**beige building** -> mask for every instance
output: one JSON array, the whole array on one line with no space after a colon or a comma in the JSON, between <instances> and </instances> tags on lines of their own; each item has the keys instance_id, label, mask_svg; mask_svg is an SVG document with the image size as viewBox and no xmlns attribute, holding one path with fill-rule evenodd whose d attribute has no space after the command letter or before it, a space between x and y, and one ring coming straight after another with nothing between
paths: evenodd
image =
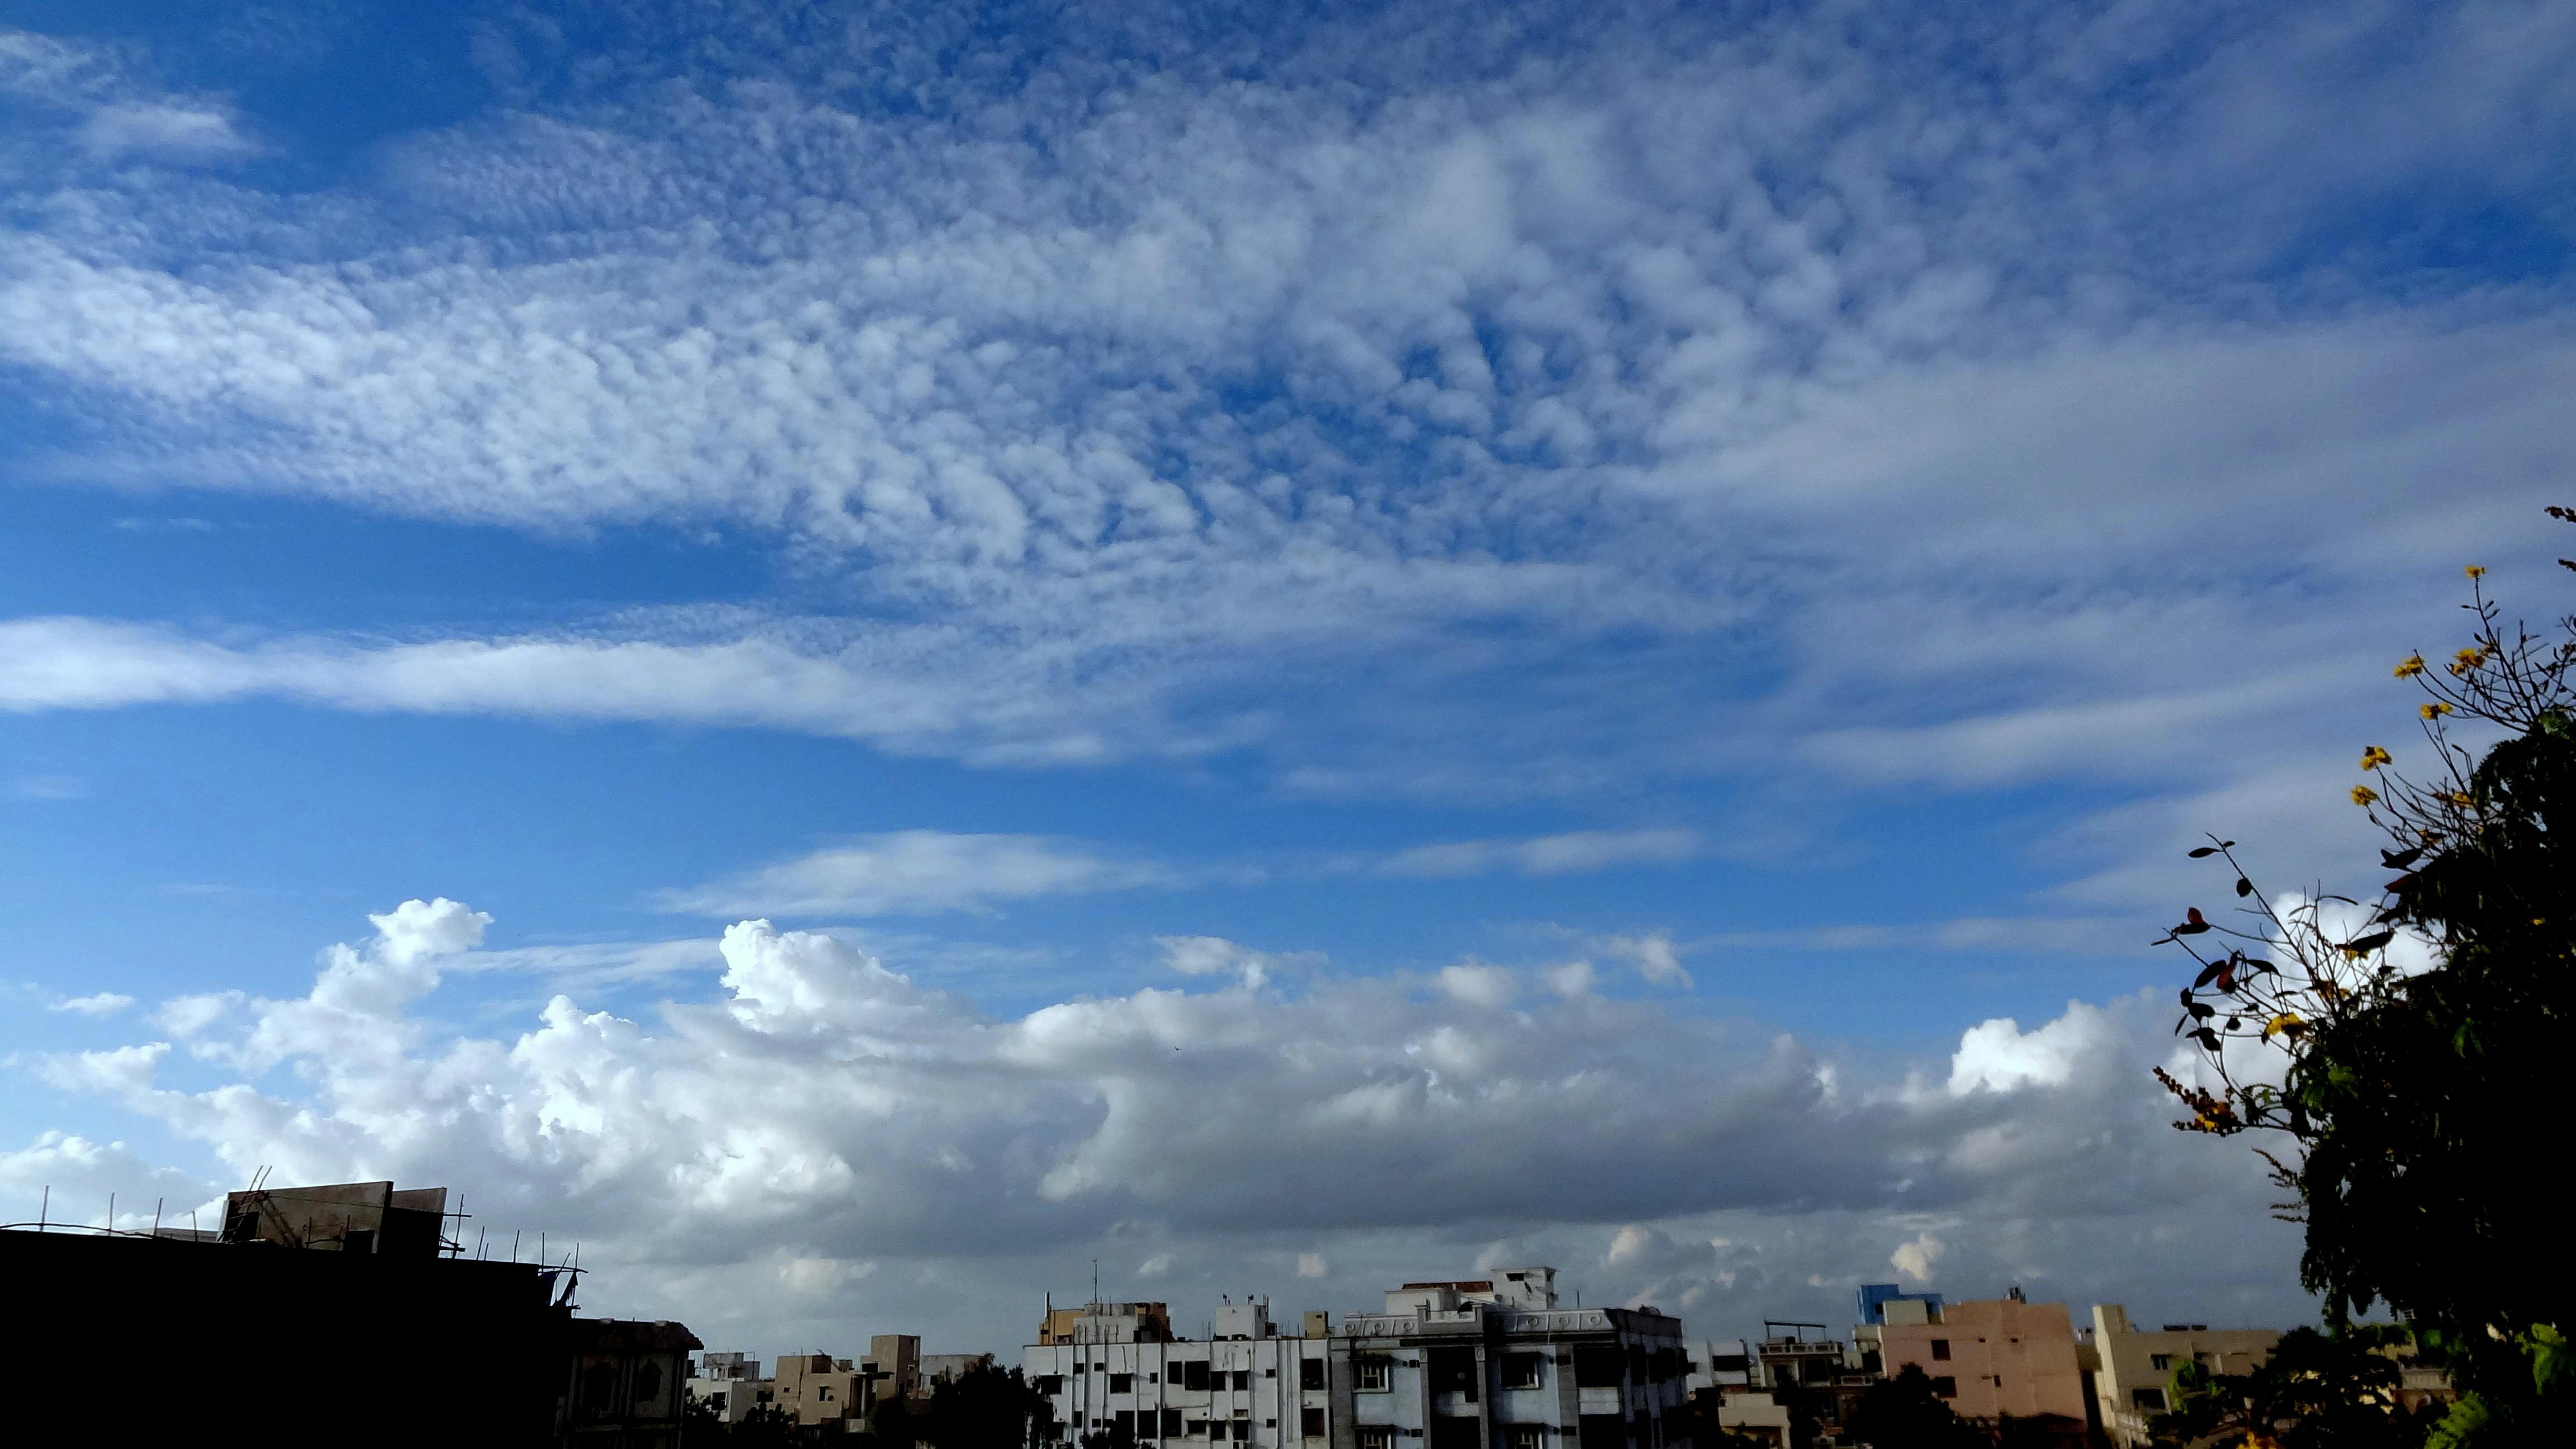
<instances>
[{"instance_id":1,"label":"beige building","mask_svg":"<svg viewBox=\"0 0 2576 1449\"><path fill-rule=\"evenodd\" d=\"M1756 1437L1775 1443L1779 1449L1792 1449L1792 1423L1789 1409L1778 1402L1771 1391L1748 1389L1724 1394L1718 1399L1717 1411L1719 1427L1735 1433Z\"/></svg>"},{"instance_id":2,"label":"beige building","mask_svg":"<svg viewBox=\"0 0 2576 1449\"><path fill-rule=\"evenodd\" d=\"M2153 1332L2132 1326L2122 1304L2093 1306L2093 1348L2100 1365L2095 1371L2095 1389L2103 1428L2115 1444L2127 1449L2149 1443L2146 1419L2167 1409L2167 1383L2175 1366L2196 1361L2216 1374L2242 1375L2267 1360L2280 1336L2277 1331L2256 1329L2213 1330L2204 1324L2165 1324Z\"/></svg>"},{"instance_id":3,"label":"beige building","mask_svg":"<svg viewBox=\"0 0 2576 1449\"><path fill-rule=\"evenodd\" d=\"M1049 1308L1042 1321L1036 1346L1091 1344L1166 1342L1173 1340L1167 1305L1161 1302L1104 1302L1063 1309Z\"/></svg>"},{"instance_id":4,"label":"beige building","mask_svg":"<svg viewBox=\"0 0 2576 1449\"><path fill-rule=\"evenodd\" d=\"M2028 1304L2016 1292L2007 1298L1940 1305L1914 1301L1888 1301L1879 1335L1882 1371L1890 1379L1912 1364L1932 1380L1936 1392L1962 1417L1993 1425L2005 1416L2024 1421L2047 1420L2080 1442L2087 1424L2084 1388L2071 1319L2064 1304Z\"/></svg>"},{"instance_id":5,"label":"beige building","mask_svg":"<svg viewBox=\"0 0 2576 1449\"><path fill-rule=\"evenodd\" d=\"M851 1361L818 1352L787 1355L776 1363L772 1379L773 1403L785 1412L796 1426L859 1432L865 1427L867 1373Z\"/></svg>"}]
</instances>

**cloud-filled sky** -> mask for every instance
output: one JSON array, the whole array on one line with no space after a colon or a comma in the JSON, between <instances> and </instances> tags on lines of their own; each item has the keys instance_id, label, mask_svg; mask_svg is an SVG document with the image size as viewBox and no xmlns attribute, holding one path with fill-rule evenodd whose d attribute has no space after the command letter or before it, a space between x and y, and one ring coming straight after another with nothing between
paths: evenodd
<instances>
[{"instance_id":1,"label":"cloud-filled sky","mask_svg":"<svg viewBox=\"0 0 2576 1449\"><path fill-rule=\"evenodd\" d=\"M2564 607L2541 504L2569 500L2576 17L2554 5L1207 7L733 4L68 6L17 0L0 8L0 885L14 928L0 979L0 1202L199 1205L251 1175L449 1184L487 1228L582 1241L593 1304L766 1353L904 1330L959 1349L1017 1345L1049 1290L1168 1298L1184 1321L1223 1291L1342 1311L1402 1277L1549 1260L1597 1301L1652 1301L1725 1338L1772 1317L1841 1320L1858 1281L2131 1303L2142 1316L2289 1324L2308 1311L2254 1159L2170 1132L2147 1068L2168 1058L2171 962L2144 943L2208 882L2180 854L2214 828L2291 881L2366 865L2347 761L2410 717L2387 661L2449 640L2465 562L2536 616Z\"/></svg>"}]
</instances>

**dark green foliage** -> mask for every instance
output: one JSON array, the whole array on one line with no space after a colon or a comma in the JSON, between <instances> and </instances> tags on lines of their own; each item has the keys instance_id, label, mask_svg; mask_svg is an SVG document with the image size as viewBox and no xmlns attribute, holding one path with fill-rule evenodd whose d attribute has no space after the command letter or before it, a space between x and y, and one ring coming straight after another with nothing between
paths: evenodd
<instances>
[{"instance_id":1,"label":"dark green foliage","mask_svg":"<svg viewBox=\"0 0 2576 1449\"><path fill-rule=\"evenodd\" d=\"M1874 1384L1864 1392L1843 1429L1848 1438L1876 1449L1991 1449L1991 1442L1983 1432L1959 1418L1935 1393L1931 1380L1917 1366L1907 1365L1895 1378Z\"/></svg>"},{"instance_id":2,"label":"dark green foliage","mask_svg":"<svg viewBox=\"0 0 2576 1449\"><path fill-rule=\"evenodd\" d=\"M2379 1349L2404 1345L2404 1331L2376 1325L2355 1325L2331 1334L2304 1327L2285 1335L2267 1362L2246 1375L2224 1376L2188 1361L2177 1366L2166 1391L2174 1409L2149 1421L2159 1444L2188 1444L2219 1437L2234 1445L2250 1441L2280 1449L2410 1449L2421 1444L2437 1413L2414 1416L2394 1412L2400 1365Z\"/></svg>"},{"instance_id":3,"label":"dark green foliage","mask_svg":"<svg viewBox=\"0 0 2576 1449\"><path fill-rule=\"evenodd\" d=\"M2576 619L2563 620L2556 641L2503 631L2481 590L2471 644L2437 666L2413 655L2395 670L2427 692L2419 711L2430 767L2406 776L2392 751L2369 746L2352 796L2391 837L2381 865L2391 873L2375 906L2335 897L2279 909L2240 872L2228 841L2194 853L2223 856L2253 924L2217 929L2222 955L2197 909L2167 937L2201 962L2177 1028L2205 1050L2216 1089L2163 1079L2193 1113L2185 1128L2223 1135L2259 1128L2287 1133L2293 1151L2274 1167L2307 1231L2302 1280L2325 1299L2330 1330L2379 1301L2400 1314L2471 1395L2429 1442L2480 1449L2576 1443L2576 1393L2568 1392L2561 1326L2576 1285L2576 1265L2562 1249L2561 1141L2576 1047L2576 680ZM2379 1370L2355 1358L2347 1333L2285 1339L2290 1363L2220 1387L2195 1386L2200 1413L2230 1394L2281 1420L2280 1443L2423 1444L2423 1426L2398 1423L2353 1384ZM2452 721L2476 721L2492 742L2475 751L2450 736ZM2395 955L2430 947L2429 970Z\"/></svg>"},{"instance_id":4,"label":"dark green foliage","mask_svg":"<svg viewBox=\"0 0 2576 1449\"><path fill-rule=\"evenodd\" d=\"M935 1385L928 1411L916 1424L919 1437L940 1449L1022 1449L1032 1418L1052 1419L1045 1399L1027 1384L1021 1370L980 1367Z\"/></svg>"}]
</instances>

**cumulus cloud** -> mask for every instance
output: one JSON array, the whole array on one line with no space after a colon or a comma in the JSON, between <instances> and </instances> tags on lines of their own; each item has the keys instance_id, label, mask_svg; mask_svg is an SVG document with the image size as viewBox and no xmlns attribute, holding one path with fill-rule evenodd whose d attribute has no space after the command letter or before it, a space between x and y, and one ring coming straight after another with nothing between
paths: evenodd
<instances>
[{"instance_id":1,"label":"cumulus cloud","mask_svg":"<svg viewBox=\"0 0 2576 1449\"><path fill-rule=\"evenodd\" d=\"M1927 1230L1897 1247L1888 1260L1897 1271L1918 1284L1930 1281L1935 1261L1945 1252L1945 1244Z\"/></svg>"},{"instance_id":2,"label":"cumulus cloud","mask_svg":"<svg viewBox=\"0 0 2576 1449\"><path fill-rule=\"evenodd\" d=\"M1328 1276L1330 1271L1326 1258L1321 1253L1300 1253L1296 1263L1296 1275L1302 1279L1320 1279Z\"/></svg>"},{"instance_id":3,"label":"cumulus cloud","mask_svg":"<svg viewBox=\"0 0 2576 1449\"><path fill-rule=\"evenodd\" d=\"M327 950L303 998L229 997L226 1011L186 1007L188 1080L166 1079L174 1046L155 1042L40 1058L36 1069L57 1088L111 1099L208 1148L231 1174L269 1163L281 1181L384 1177L458 1185L498 1219L541 1220L653 1282L713 1274L739 1293L754 1272L783 1294L811 1294L886 1260L958 1263L1063 1251L1145 1229L1185 1244L1237 1255L1271 1235L1304 1235L1281 1249L1379 1265L1389 1242L1450 1232L1463 1213L1523 1235L1534 1252L1577 1231L1623 1229L1581 1257L1667 1301L1723 1294L1722 1273L1772 1280L1717 1218L1748 1216L1798 1263L1830 1258L1825 1239L1794 1249L1788 1223L1842 1219L1860 1236L1927 1212L2013 1236L2082 1228L2081 1241L2015 1248L2081 1277L2100 1244L2243 1197L2257 1222L2262 1184L2235 1156L2168 1131L2146 1066L2167 1043L2144 1003L2084 1006L2027 1033L1989 1023L1962 1040L1960 1058L1988 1061L2008 1036L2017 1066L1982 1069L1976 1090L1920 1092L1888 1072L1867 1078L1790 1039L1747 1035L1695 1015L1579 993L1503 1011L1495 977L1301 977L1299 989L1144 990L998 1018L913 981L844 941L751 920L724 931L714 995L634 1020L557 995L512 1035L484 1038L433 1026L426 997L470 958L485 918L454 901L429 899L376 916L372 939Z\"/></svg>"},{"instance_id":4,"label":"cumulus cloud","mask_svg":"<svg viewBox=\"0 0 2576 1449\"><path fill-rule=\"evenodd\" d=\"M1010 900L1178 884L1183 878L1177 871L1152 862L1111 859L1077 843L1030 835L946 833L928 830L906 830L863 837L729 879L664 895L665 908L705 915L868 916L986 910Z\"/></svg>"}]
</instances>

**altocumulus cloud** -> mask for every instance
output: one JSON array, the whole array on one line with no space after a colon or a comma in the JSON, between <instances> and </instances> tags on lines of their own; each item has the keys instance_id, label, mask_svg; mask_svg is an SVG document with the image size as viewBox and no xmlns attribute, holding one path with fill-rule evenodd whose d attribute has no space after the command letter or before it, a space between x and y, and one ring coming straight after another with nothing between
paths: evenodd
<instances>
[{"instance_id":1,"label":"altocumulus cloud","mask_svg":"<svg viewBox=\"0 0 2576 1449\"><path fill-rule=\"evenodd\" d=\"M1077 34L928 5L851 37L768 20L719 48L686 26L590 57L577 102L523 76L509 114L404 140L369 185L318 195L191 191L116 172L66 176L79 205L25 208L0 267L0 355L73 418L112 424L32 472L305 494L360 508L560 532L646 521L717 523L849 576L866 610L851 620L634 614L507 637L239 639L109 620L20 621L0 701L29 710L280 695L331 707L665 719L807 730L994 762L1076 761L1262 744L1307 789L1571 790L1652 771L1795 768L1880 782L1994 783L2170 770L2223 790L2230 772L2182 741L2232 731L2257 755L2329 713L2267 685L2291 657L2343 679L2349 640L2424 607L2391 567L2503 535L2555 477L2576 354L2556 292L2489 290L2403 258L2318 253L2319 224L2436 177L2546 231L2572 126L2563 6L2285 8L2238 21L2157 6L1914 24L1648 12L1610 21L1543 4L1468 19L1437 5L1307 17L1227 38L1113 9ZM187 145L196 133L122 79L85 104L103 145ZM1327 716L1274 702L1357 667L1389 676L1368 701ZM67 95L87 61L22 38L15 74ZM154 238L200 227L278 246L180 257ZM908 76L900 108L841 82L891 65Z\"/></svg>"},{"instance_id":2,"label":"altocumulus cloud","mask_svg":"<svg viewBox=\"0 0 2576 1449\"><path fill-rule=\"evenodd\" d=\"M208 1148L232 1175L269 1163L282 1181L379 1177L472 1185L487 1221L530 1213L630 1275L630 1297L718 1315L769 1302L787 1314L890 1263L930 1266L957 1283L1109 1239L1153 1243L1167 1266L1275 1249L1280 1275L1323 1276L1326 1257L1367 1271L1402 1251L1466 1256L1456 1234L1527 1246L1593 1241L1603 1280L1726 1311L1732 1283L1796 1285L1791 1263L1862 1272L1933 1223L1977 1223L1974 1268L2088 1285L2137 1257L2125 1244L2201 1214L2259 1207L2261 1183L2235 1156L2168 1131L2144 1066L2170 1047L2149 1004L2084 1005L2029 1031L2000 1020L1970 1030L1944 1078L1892 1062L1861 1071L1784 1037L1604 995L1523 993L1510 968L1466 964L1427 977L1353 978L1309 968L1288 991L1249 971L1220 986L1061 1002L1012 1019L989 1016L836 939L745 920L722 933L716 995L634 1020L557 995L511 1038L464 1037L435 1025L427 1003L447 972L474 968L485 917L444 899L376 915L372 940L328 949L308 995L162 1012L171 1039L36 1060L55 1087L105 1096ZM51 1136L0 1164L13 1182L50 1170L171 1175L94 1144ZM2199 1270L2214 1280L2278 1245L2228 1235ZM1229 942L1179 941L1175 951L1210 957Z\"/></svg>"}]
</instances>

